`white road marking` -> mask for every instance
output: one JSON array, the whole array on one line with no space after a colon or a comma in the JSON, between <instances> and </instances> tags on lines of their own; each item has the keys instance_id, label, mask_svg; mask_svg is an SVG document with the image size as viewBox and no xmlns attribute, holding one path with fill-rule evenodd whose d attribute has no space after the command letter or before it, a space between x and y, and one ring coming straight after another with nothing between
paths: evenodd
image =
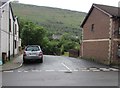
<instances>
[{"instance_id":1,"label":"white road marking","mask_svg":"<svg viewBox=\"0 0 120 88\"><path fill-rule=\"evenodd\" d=\"M85 68L78 68L81 70L87 70L87 68L83 67Z\"/></svg>"},{"instance_id":2,"label":"white road marking","mask_svg":"<svg viewBox=\"0 0 120 88\"><path fill-rule=\"evenodd\" d=\"M13 70L11 71L2 71L5 72L13 72Z\"/></svg>"},{"instance_id":3,"label":"white road marking","mask_svg":"<svg viewBox=\"0 0 120 88\"><path fill-rule=\"evenodd\" d=\"M66 68L68 69L62 70L53 70L55 69L47 70L31 70L32 73L33 72L40 72L44 71L49 72L56 72L54 71L59 72L67 72L68 71L73 72L71 71L75 72L84 71L82 72L87 72L91 71L96 72L105 71L106 72L110 71L114 71L118 72L119 70L120 69L112 68L94 68L90 67L92 68L88 68L82 67L84 68L79 68L79 70L75 69L72 70L67 66L63 63L60 63ZM25 73L29 72L30 72L30 71L22 70L24 71L18 70L19 74L21 72L27 72ZM5 72L15 72L12 70L8 71L2 71Z\"/></svg>"},{"instance_id":4,"label":"white road marking","mask_svg":"<svg viewBox=\"0 0 120 88\"><path fill-rule=\"evenodd\" d=\"M97 68L88 68L91 70L97 70Z\"/></svg>"},{"instance_id":5,"label":"white road marking","mask_svg":"<svg viewBox=\"0 0 120 88\"><path fill-rule=\"evenodd\" d=\"M101 71L99 69L95 69L91 71L97 72Z\"/></svg>"},{"instance_id":6,"label":"white road marking","mask_svg":"<svg viewBox=\"0 0 120 88\"><path fill-rule=\"evenodd\" d=\"M17 72L21 72L23 71L19 71Z\"/></svg>"},{"instance_id":7,"label":"white road marking","mask_svg":"<svg viewBox=\"0 0 120 88\"><path fill-rule=\"evenodd\" d=\"M109 68L110 70L115 71L119 71L119 69L111 68Z\"/></svg>"},{"instance_id":8,"label":"white road marking","mask_svg":"<svg viewBox=\"0 0 120 88\"><path fill-rule=\"evenodd\" d=\"M69 71L67 70L57 70L60 72Z\"/></svg>"},{"instance_id":9,"label":"white road marking","mask_svg":"<svg viewBox=\"0 0 120 88\"><path fill-rule=\"evenodd\" d=\"M103 71L109 71L111 70L106 68L104 69L100 69Z\"/></svg>"},{"instance_id":10,"label":"white road marking","mask_svg":"<svg viewBox=\"0 0 120 88\"><path fill-rule=\"evenodd\" d=\"M87 72L91 70L85 70L85 69L81 71L85 72L86 71Z\"/></svg>"},{"instance_id":11,"label":"white road marking","mask_svg":"<svg viewBox=\"0 0 120 88\"><path fill-rule=\"evenodd\" d=\"M72 71L70 68L63 63L60 63L70 71Z\"/></svg>"},{"instance_id":12,"label":"white road marking","mask_svg":"<svg viewBox=\"0 0 120 88\"><path fill-rule=\"evenodd\" d=\"M44 71L51 72L56 71L54 70L46 70Z\"/></svg>"},{"instance_id":13,"label":"white road marking","mask_svg":"<svg viewBox=\"0 0 120 88\"><path fill-rule=\"evenodd\" d=\"M99 68L99 69L103 70L107 68Z\"/></svg>"},{"instance_id":14,"label":"white road marking","mask_svg":"<svg viewBox=\"0 0 120 88\"><path fill-rule=\"evenodd\" d=\"M74 70L72 71L78 72L80 70Z\"/></svg>"},{"instance_id":15,"label":"white road marking","mask_svg":"<svg viewBox=\"0 0 120 88\"><path fill-rule=\"evenodd\" d=\"M23 72L27 72L29 71L25 71Z\"/></svg>"},{"instance_id":16,"label":"white road marking","mask_svg":"<svg viewBox=\"0 0 120 88\"><path fill-rule=\"evenodd\" d=\"M41 72L41 70L32 70L32 72Z\"/></svg>"}]
</instances>

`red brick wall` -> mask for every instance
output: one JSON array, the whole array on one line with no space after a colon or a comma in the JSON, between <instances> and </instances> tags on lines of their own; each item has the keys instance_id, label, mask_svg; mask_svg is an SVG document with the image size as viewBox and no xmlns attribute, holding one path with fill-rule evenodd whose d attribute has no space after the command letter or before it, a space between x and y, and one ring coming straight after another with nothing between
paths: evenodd
<instances>
[{"instance_id":1,"label":"red brick wall","mask_svg":"<svg viewBox=\"0 0 120 88\"><path fill-rule=\"evenodd\" d=\"M112 30L113 28L112 35L113 33L112 40L112 64L117 64L119 59L120 59L120 58L118 58L117 54L118 48L118 44L120 44L120 42L116 40L113 39L120 39L120 35L118 35L118 25L119 27L118 20L117 19L113 19L113 23L112 28L113 26Z\"/></svg>"},{"instance_id":2,"label":"red brick wall","mask_svg":"<svg viewBox=\"0 0 120 88\"><path fill-rule=\"evenodd\" d=\"M94 8L87 20L83 27L83 41L85 40L100 39L109 39L110 25L110 20L109 16L98 10L99 9ZM109 48L109 41L103 41L99 42L98 41L94 42L83 42L83 51L81 47L81 55L83 52L83 57L86 58L91 58L102 63L108 64L108 56L109 50L108 52ZM91 30L91 25L94 24L94 28L92 32Z\"/></svg>"},{"instance_id":3,"label":"red brick wall","mask_svg":"<svg viewBox=\"0 0 120 88\"><path fill-rule=\"evenodd\" d=\"M103 63L107 63L108 59L108 47L109 49L108 43L110 42L105 41L103 42L84 42L83 45L83 56L84 58L88 58L97 59L95 60Z\"/></svg>"},{"instance_id":4,"label":"red brick wall","mask_svg":"<svg viewBox=\"0 0 120 88\"><path fill-rule=\"evenodd\" d=\"M115 64L116 63L117 64L119 59L120 59L120 57L118 58L117 54L118 48L118 44L120 44L120 42L114 41L113 44L113 56L112 63ZM119 63L120 63L120 62L119 61Z\"/></svg>"},{"instance_id":5,"label":"red brick wall","mask_svg":"<svg viewBox=\"0 0 120 88\"><path fill-rule=\"evenodd\" d=\"M117 57L117 52L118 46L117 48L118 42L117 40L115 43L114 39L116 39L120 38L120 35L118 35L118 21L115 19L112 20L112 38L111 36L112 41L112 45L111 54L108 53L110 53L109 50L109 41L90 41L84 42L84 40L90 40L105 39L109 39L110 35L109 33L110 31L110 17L104 13L99 10L95 8L94 7L86 22L83 27L83 43L81 49L80 55L84 57L84 58L88 58L95 59L95 60L103 63L108 64L109 62L108 58L109 56L110 55L112 63L114 63L118 62L118 58L119 60L120 58ZM94 28L92 32L91 30L91 27L93 23L94 24Z\"/></svg>"},{"instance_id":6,"label":"red brick wall","mask_svg":"<svg viewBox=\"0 0 120 88\"><path fill-rule=\"evenodd\" d=\"M112 24L113 28L113 38L120 38L120 35L118 35L118 29L119 23L118 25L118 20L113 20L113 26Z\"/></svg>"},{"instance_id":7,"label":"red brick wall","mask_svg":"<svg viewBox=\"0 0 120 88\"><path fill-rule=\"evenodd\" d=\"M88 39L86 40L91 39L95 39L100 38L98 39L103 38L108 38L109 36L109 29L110 25L109 22L110 24L110 19L107 15L95 8L94 8L90 15L88 19L83 27L84 31L83 29L84 34L84 38L83 36L84 40ZM91 25L94 24L94 32L91 32Z\"/></svg>"}]
</instances>

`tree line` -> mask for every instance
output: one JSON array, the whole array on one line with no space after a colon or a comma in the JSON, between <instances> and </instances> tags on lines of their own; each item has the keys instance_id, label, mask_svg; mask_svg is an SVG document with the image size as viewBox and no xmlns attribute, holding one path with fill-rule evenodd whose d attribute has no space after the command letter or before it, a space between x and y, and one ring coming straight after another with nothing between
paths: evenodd
<instances>
[{"instance_id":1,"label":"tree line","mask_svg":"<svg viewBox=\"0 0 120 88\"><path fill-rule=\"evenodd\" d=\"M71 36L71 34L67 33L63 33L65 34L61 35L60 39L53 39L52 40L51 35L48 30L43 27L36 24L30 21L26 20L20 19L20 36L22 40L22 46L24 47L28 45L40 45L42 49L44 54L55 55L62 55L64 52L68 52L70 49L74 49L79 50L79 38L74 38L76 37Z\"/></svg>"}]
</instances>

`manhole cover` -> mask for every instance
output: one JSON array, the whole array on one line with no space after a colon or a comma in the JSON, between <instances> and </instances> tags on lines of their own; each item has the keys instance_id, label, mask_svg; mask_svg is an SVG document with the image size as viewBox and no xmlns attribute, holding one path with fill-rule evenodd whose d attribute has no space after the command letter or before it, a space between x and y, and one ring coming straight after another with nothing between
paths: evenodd
<instances>
[{"instance_id":1,"label":"manhole cover","mask_svg":"<svg viewBox=\"0 0 120 88\"><path fill-rule=\"evenodd\" d=\"M66 73L72 73L72 71L65 71L67 72L63 72Z\"/></svg>"}]
</instances>

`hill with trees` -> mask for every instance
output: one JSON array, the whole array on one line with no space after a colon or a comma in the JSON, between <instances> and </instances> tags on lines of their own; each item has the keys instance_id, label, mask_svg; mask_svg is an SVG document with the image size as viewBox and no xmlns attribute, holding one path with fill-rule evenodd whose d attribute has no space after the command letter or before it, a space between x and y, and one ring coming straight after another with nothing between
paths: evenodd
<instances>
[{"instance_id":1,"label":"hill with trees","mask_svg":"<svg viewBox=\"0 0 120 88\"><path fill-rule=\"evenodd\" d=\"M13 10L14 14L21 18L21 19L28 20L34 23L44 27L44 28L48 30L51 35L53 34L58 35L62 35L64 33L69 33L71 35L76 36L80 36L80 25L86 15L86 13L82 12L72 11L63 9L48 7L39 6L31 5L16 3L12 3Z\"/></svg>"},{"instance_id":2,"label":"hill with trees","mask_svg":"<svg viewBox=\"0 0 120 88\"><path fill-rule=\"evenodd\" d=\"M69 10L56 8L40 6L31 5L18 3L12 3L12 6L14 14L18 16L20 25L20 33L22 40L22 44L23 46L29 44L38 44L42 47L45 54L55 54L59 55L65 53L63 52L67 52L71 49L75 49L79 50L80 45L79 44L81 37L81 30L80 25L86 15L86 13L82 12L73 11ZM42 33L43 31L43 35ZM28 35L29 33L29 37ZM40 38L39 36L40 34Z\"/></svg>"}]
</instances>

